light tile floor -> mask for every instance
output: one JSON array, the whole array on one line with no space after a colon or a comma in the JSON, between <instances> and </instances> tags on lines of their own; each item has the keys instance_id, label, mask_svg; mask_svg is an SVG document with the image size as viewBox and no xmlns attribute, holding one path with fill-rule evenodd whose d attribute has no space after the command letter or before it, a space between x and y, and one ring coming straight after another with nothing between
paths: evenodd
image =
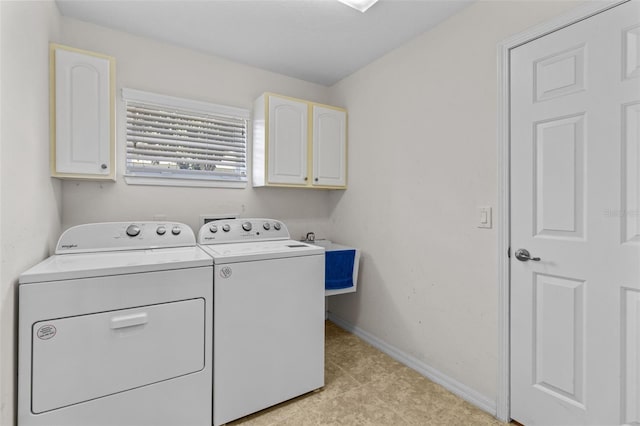
<instances>
[{"instance_id":1,"label":"light tile floor","mask_svg":"<svg viewBox=\"0 0 640 426\"><path fill-rule=\"evenodd\" d=\"M232 425L260 426L275 425L373 425L505 425L493 417L465 401L371 346L352 334L327 321L326 325L325 362L325 387L318 391L310 393L230 423Z\"/></svg>"}]
</instances>

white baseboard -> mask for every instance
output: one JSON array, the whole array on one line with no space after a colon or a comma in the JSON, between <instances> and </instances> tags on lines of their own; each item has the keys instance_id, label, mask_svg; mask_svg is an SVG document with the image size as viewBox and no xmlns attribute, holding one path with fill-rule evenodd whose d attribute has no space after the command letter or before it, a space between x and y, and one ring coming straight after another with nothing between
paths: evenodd
<instances>
[{"instance_id":1,"label":"white baseboard","mask_svg":"<svg viewBox=\"0 0 640 426\"><path fill-rule=\"evenodd\" d=\"M442 386L454 394L495 417L497 411L496 402L452 378L444 374L436 369L392 346L366 331L329 312L328 319L348 331L354 334L373 346L434 382Z\"/></svg>"}]
</instances>

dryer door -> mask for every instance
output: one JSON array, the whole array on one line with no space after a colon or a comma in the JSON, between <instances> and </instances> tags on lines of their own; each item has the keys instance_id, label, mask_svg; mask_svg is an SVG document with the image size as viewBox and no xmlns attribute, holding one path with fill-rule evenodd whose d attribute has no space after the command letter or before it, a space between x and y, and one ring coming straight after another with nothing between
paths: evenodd
<instances>
[{"instance_id":1,"label":"dryer door","mask_svg":"<svg viewBox=\"0 0 640 426\"><path fill-rule=\"evenodd\" d=\"M205 300L198 298L188 300L37 322L32 326L32 412L36 414L102 397L199 371L205 367Z\"/></svg>"}]
</instances>

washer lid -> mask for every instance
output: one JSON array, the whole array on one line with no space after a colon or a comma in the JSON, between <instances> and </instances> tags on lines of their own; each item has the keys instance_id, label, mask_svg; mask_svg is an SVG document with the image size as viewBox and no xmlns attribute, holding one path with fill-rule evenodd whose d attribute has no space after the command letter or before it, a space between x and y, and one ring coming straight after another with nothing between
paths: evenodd
<instances>
[{"instance_id":1,"label":"washer lid","mask_svg":"<svg viewBox=\"0 0 640 426\"><path fill-rule=\"evenodd\" d=\"M220 264L249 261L253 261L270 259L285 258L324 254L324 248L293 240L277 240L275 241L258 241L239 243L218 244L212 245L200 245L201 248L213 257L214 264Z\"/></svg>"},{"instance_id":2,"label":"washer lid","mask_svg":"<svg viewBox=\"0 0 640 426\"><path fill-rule=\"evenodd\" d=\"M23 273L18 280L20 284L115 275L199 267L212 265L212 259L199 248L195 247L184 247L92 253L83 253L56 255L52 256Z\"/></svg>"}]
</instances>

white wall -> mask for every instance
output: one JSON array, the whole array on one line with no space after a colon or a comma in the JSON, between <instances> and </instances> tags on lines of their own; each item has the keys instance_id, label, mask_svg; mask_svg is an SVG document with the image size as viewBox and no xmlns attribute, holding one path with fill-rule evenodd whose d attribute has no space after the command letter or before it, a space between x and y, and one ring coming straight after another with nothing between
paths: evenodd
<instances>
[{"instance_id":1,"label":"white wall","mask_svg":"<svg viewBox=\"0 0 640 426\"><path fill-rule=\"evenodd\" d=\"M0 74L1 110L0 147L0 233L1 237L0 300L0 425L13 425L14 417L16 374L16 305L17 281L19 274L47 256L60 231L61 204L60 183L49 177L49 133L48 46L49 40L57 36L60 17L53 1L35 2L13 2L1 1L0 6Z\"/></svg>"},{"instance_id":2,"label":"white wall","mask_svg":"<svg viewBox=\"0 0 640 426\"><path fill-rule=\"evenodd\" d=\"M265 188L227 189L159 187L126 185L122 177L125 160L123 105L120 88L126 87L251 109L253 102L264 90L326 103L328 88L167 44L108 29L69 18L63 18L61 43L114 56L116 60L117 102L117 183L63 182L63 228L86 222L122 220L152 220L155 215L166 216L168 220L185 222L197 231L200 213L238 213L245 217L273 217L281 219L288 225L293 237L298 238L309 230L325 236L329 213L328 191L300 190Z\"/></svg>"},{"instance_id":3,"label":"white wall","mask_svg":"<svg viewBox=\"0 0 640 426\"><path fill-rule=\"evenodd\" d=\"M521 1L480 1L465 9L439 26L395 50L332 87L331 101L345 106L349 112L349 188L343 193L332 194L331 233L335 241L360 247L363 253L358 293L330 298L329 309L332 313L476 391L490 403L495 402L497 369L497 238L495 229L477 229L477 206L496 206L497 194L496 111L496 44L508 37L574 6L577 2Z\"/></svg>"}]
</instances>

